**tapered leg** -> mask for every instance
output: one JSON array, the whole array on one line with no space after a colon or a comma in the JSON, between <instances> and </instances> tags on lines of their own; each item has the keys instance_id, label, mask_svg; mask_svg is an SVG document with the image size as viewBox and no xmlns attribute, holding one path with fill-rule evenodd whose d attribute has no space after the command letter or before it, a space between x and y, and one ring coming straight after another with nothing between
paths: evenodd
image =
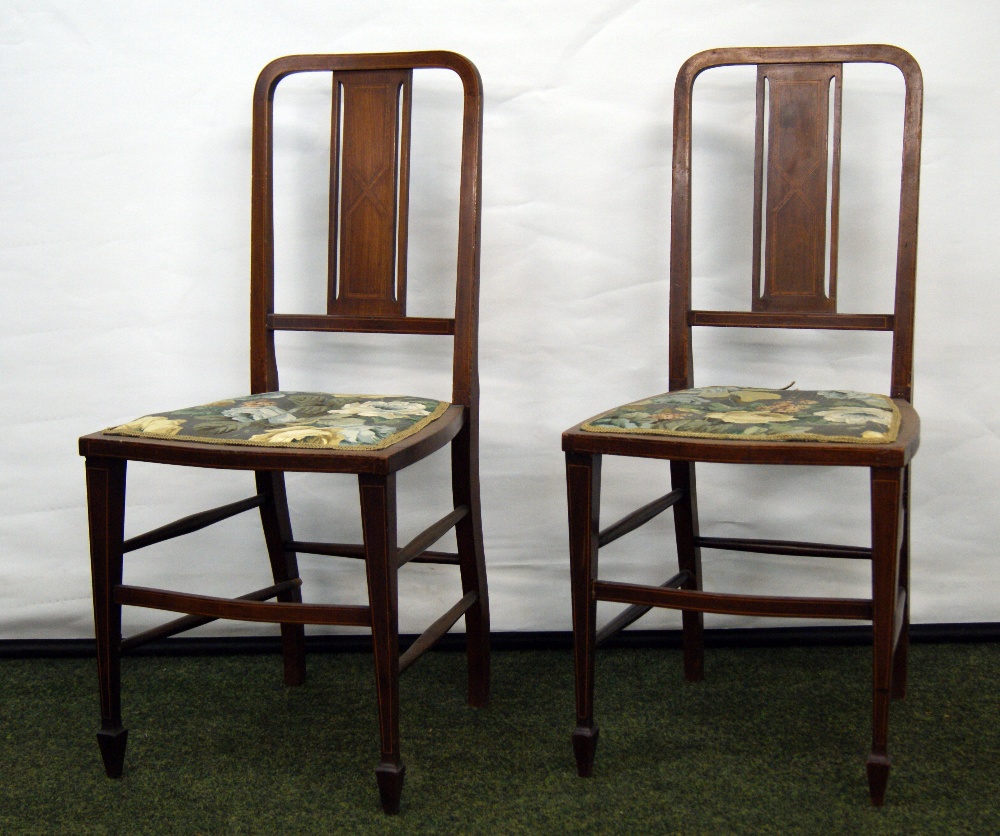
<instances>
[{"instance_id":1,"label":"tapered leg","mask_svg":"<svg viewBox=\"0 0 1000 836\"><path fill-rule=\"evenodd\" d=\"M90 536L94 614L101 710L101 727L97 736L106 774L113 779L121 777L127 741L127 730L122 726L120 692L121 605L114 601L114 590L122 581L126 462L122 460L87 458L86 474Z\"/></svg>"},{"instance_id":2,"label":"tapered leg","mask_svg":"<svg viewBox=\"0 0 1000 836\"><path fill-rule=\"evenodd\" d=\"M257 492L267 497L260 509L262 523L273 576L276 584L299 577L296 554L284 546L293 540L283 472L256 472ZM306 676L305 665L304 626L300 624L281 624L282 649L284 669L284 680L287 685L294 686L303 684ZM279 594L277 600L284 602L302 602L301 589L296 587Z\"/></svg>"},{"instance_id":3,"label":"tapered leg","mask_svg":"<svg viewBox=\"0 0 1000 836\"><path fill-rule=\"evenodd\" d=\"M897 634L897 599L899 587L899 549L902 537L901 526L903 495L903 470L890 468L872 468L871 479L873 622L873 702L872 751L867 761L867 769L871 802L875 806L883 805L891 762L887 752L889 707L893 673L893 650Z\"/></svg>"},{"instance_id":4,"label":"tapered leg","mask_svg":"<svg viewBox=\"0 0 1000 836\"><path fill-rule=\"evenodd\" d=\"M902 532L899 560L899 578L898 585L903 598L901 618L901 625L893 659L892 682L892 690L891 695L893 699L905 699L907 682L910 616L910 593L909 589L910 561L910 489L911 465L905 468L903 477Z\"/></svg>"},{"instance_id":5,"label":"tapered leg","mask_svg":"<svg viewBox=\"0 0 1000 836\"><path fill-rule=\"evenodd\" d=\"M456 535L460 565L463 593L476 592L476 601L465 614L468 674L468 703L476 707L483 707L488 703L490 683L490 619L487 581L482 531L478 459L478 432L475 415L470 415L469 421L451 444L453 506L466 506L470 512L456 525Z\"/></svg>"},{"instance_id":6,"label":"tapered leg","mask_svg":"<svg viewBox=\"0 0 1000 836\"><path fill-rule=\"evenodd\" d=\"M400 757L399 708L398 590L395 557L397 551L396 536L396 477L361 474L359 480L367 578L371 613L381 746L381 756L376 772L382 806L386 813L398 814L405 769Z\"/></svg>"},{"instance_id":7,"label":"tapered leg","mask_svg":"<svg viewBox=\"0 0 1000 836\"><path fill-rule=\"evenodd\" d=\"M700 590L702 586L701 551L695 540L699 533L695 472L694 462L670 461L672 489L682 491L682 497L673 507L679 569L687 572L689 577L683 586L684 589ZM704 676L704 613L684 610L682 614L682 636L685 678L689 681L701 681Z\"/></svg>"},{"instance_id":8,"label":"tapered leg","mask_svg":"<svg viewBox=\"0 0 1000 836\"><path fill-rule=\"evenodd\" d=\"M600 503L601 455L566 453L571 574L576 708L576 725L572 738L578 773L582 777L589 777L592 773L599 730L594 721L594 695L596 616L596 600L593 594L593 584L597 577Z\"/></svg>"}]
</instances>

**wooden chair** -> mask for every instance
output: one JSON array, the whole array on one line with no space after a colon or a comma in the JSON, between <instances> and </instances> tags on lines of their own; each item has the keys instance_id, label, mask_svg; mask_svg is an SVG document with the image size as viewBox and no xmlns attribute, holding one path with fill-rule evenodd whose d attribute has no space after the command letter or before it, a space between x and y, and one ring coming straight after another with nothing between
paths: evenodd
<instances>
[{"instance_id":1,"label":"wooden chair","mask_svg":"<svg viewBox=\"0 0 1000 836\"><path fill-rule=\"evenodd\" d=\"M565 431L575 651L577 725L572 737L580 776L591 775L598 736L593 707L595 646L655 607L681 609L685 676L693 682L703 678L703 613L869 620L873 626L873 744L866 766L872 804L883 804L890 765L887 749L889 699L904 697L907 671L909 543L909 463L919 444L919 420L910 403L922 89L920 69L909 54L892 46L870 45L787 48L728 48L697 53L681 67L675 86L670 300L669 393L613 410ZM906 84L894 311L886 314L838 314L836 307L837 212L839 184L842 67L847 62L885 63L899 68ZM692 92L695 79L709 68L743 64L757 66L753 285L750 311L696 310L691 303L691 216ZM861 467L870 469L871 548L816 543L706 536L699 529L695 484L695 462ZM889 331L892 335L890 397L852 392L788 392L738 387L693 388L692 328L698 326ZM816 557L871 560L871 596L864 598L791 597L705 591L702 584L701 549ZM598 577L598 549L639 527L672 506L680 571L659 587L602 580ZM666 459L670 464L672 491L601 530L599 523L602 455ZM630 605L599 632L595 626L598 600Z\"/></svg>"},{"instance_id":2,"label":"wooden chair","mask_svg":"<svg viewBox=\"0 0 1000 836\"><path fill-rule=\"evenodd\" d=\"M347 625L372 629L382 754L375 772L384 811L397 813L404 776L399 729L399 674L464 615L467 633L468 699L473 707L487 704L489 685L489 617L478 482L478 385L477 352L481 184L482 87L478 71L466 58L446 51L391 54L286 56L263 69L254 92L251 301L251 396L168 413L159 413L79 439L86 462L95 616L102 716L98 740L108 776L121 776L127 736L120 710L120 652L222 618L281 624L285 682L291 686L305 682L304 624ZM326 314L274 313L274 275L272 138L274 88L288 74L328 72L333 86L330 241ZM458 75L464 88L455 312L453 318L416 317L405 314L412 71L443 67ZM273 334L279 330L439 335L453 339L453 389L450 403L415 398L280 392ZM260 511L274 584L234 600L123 584L123 554L255 509ZM247 499L191 516L124 541L125 469L129 460L254 472L257 492ZM300 542L292 535L284 481L284 471L358 474L364 544ZM402 548L396 544L396 472L449 445L451 452L453 509ZM463 596L400 656L398 639L397 570L409 561L459 566ZM365 560L369 605L302 603L297 552ZM178 621L121 640L121 605L148 607L184 613ZM428 549L452 527L456 531L457 554ZM366 391L353 381L344 392Z\"/></svg>"}]
</instances>

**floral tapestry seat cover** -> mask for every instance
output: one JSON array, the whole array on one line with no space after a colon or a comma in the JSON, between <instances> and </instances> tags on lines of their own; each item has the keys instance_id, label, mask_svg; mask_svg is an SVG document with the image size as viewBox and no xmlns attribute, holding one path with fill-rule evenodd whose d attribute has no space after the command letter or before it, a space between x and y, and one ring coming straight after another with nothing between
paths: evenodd
<instances>
[{"instance_id":1,"label":"floral tapestry seat cover","mask_svg":"<svg viewBox=\"0 0 1000 836\"><path fill-rule=\"evenodd\" d=\"M752 441L814 441L877 444L894 442L899 430L900 414L892 400L884 395L847 391L778 390L727 386L717 386L672 391L617 407L584 423L581 428L586 431Z\"/></svg>"},{"instance_id":2,"label":"floral tapestry seat cover","mask_svg":"<svg viewBox=\"0 0 1000 836\"><path fill-rule=\"evenodd\" d=\"M354 395L280 391L233 398L199 406L154 414L105 430L105 434L195 442L272 447L335 449L343 451L359 451L383 449L415 433L443 414L451 404L431 399L405 396Z\"/></svg>"}]
</instances>

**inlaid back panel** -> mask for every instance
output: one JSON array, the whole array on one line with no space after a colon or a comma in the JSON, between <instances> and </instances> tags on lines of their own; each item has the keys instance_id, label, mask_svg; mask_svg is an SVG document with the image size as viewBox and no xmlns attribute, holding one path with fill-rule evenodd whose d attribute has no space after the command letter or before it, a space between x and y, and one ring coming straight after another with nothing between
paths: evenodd
<instances>
[{"instance_id":1,"label":"inlaid back panel","mask_svg":"<svg viewBox=\"0 0 1000 836\"><path fill-rule=\"evenodd\" d=\"M753 280L753 310L764 312L836 312L837 215L839 190L841 64L771 64L758 67Z\"/></svg>"},{"instance_id":2,"label":"inlaid back panel","mask_svg":"<svg viewBox=\"0 0 1000 836\"><path fill-rule=\"evenodd\" d=\"M405 316L407 216L411 91L412 70L367 70L334 73L330 212L328 313L349 316Z\"/></svg>"}]
</instances>

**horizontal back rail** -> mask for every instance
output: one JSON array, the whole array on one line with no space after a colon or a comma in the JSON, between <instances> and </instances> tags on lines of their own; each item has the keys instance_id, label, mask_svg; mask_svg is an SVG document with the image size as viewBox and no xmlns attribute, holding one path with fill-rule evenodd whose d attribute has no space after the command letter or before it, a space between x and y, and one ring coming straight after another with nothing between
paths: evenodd
<instances>
[{"instance_id":1,"label":"horizontal back rail","mask_svg":"<svg viewBox=\"0 0 1000 836\"><path fill-rule=\"evenodd\" d=\"M692 310L687 321L693 326L769 328L836 330L892 331L894 327L894 316L890 314L836 314L745 312Z\"/></svg>"},{"instance_id":2,"label":"horizontal back rail","mask_svg":"<svg viewBox=\"0 0 1000 836\"><path fill-rule=\"evenodd\" d=\"M451 318L434 318L401 316L393 317L352 317L336 315L308 315L270 314L267 318L267 328L272 331L281 330L295 331L412 334L443 335L455 335L455 320Z\"/></svg>"}]
</instances>

